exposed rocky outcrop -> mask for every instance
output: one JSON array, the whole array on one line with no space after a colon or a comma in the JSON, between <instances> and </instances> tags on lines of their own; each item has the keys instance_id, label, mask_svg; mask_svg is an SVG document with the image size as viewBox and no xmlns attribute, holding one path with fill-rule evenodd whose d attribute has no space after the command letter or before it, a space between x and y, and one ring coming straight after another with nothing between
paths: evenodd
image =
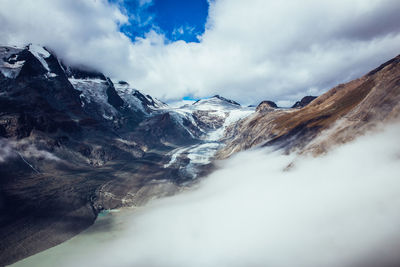
<instances>
[{"instance_id":1,"label":"exposed rocky outcrop","mask_svg":"<svg viewBox=\"0 0 400 267\"><path fill-rule=\"evenodd\" d=\"M114 107L114 108L119 109L123 107L124 103L124 102L121 97L120 97L116 91L112 82L109 78L107 78L108 86L106 90L107 97L108 103Z\"/></svg>"},{"instance_id":2,"label":"exposed rocky outcrop","mask_svg":"<svg viewBox=\"0 0 400 267\"><path fill-rule=\"evenodd\" d=\"M265 100L267 101L262 101L256 108L256 112L263 112L272 111L279 107L273 101Z\"/></svg>"},{"instance_id":3,"label":"exposed rocky outcrop","mask_svg":"<svg viewBox=\"0 0 400 267\"><path fill-rule=\"evenodd\" d=\"M235 101L225 98L219 95L213 95L215 96L211 97L211 99L213 98L218 99L231 104L239 106L241 105ZM203 100L199 100L194 103L192 104L195 105L202 101Z\"/></svg>"},{"instance_id":4,"label":"exposed rocky outcrop","mask_svg":"<svg viewBox=\"0 0 400 267\"><path fill-rule=\"evenodd\" d=\"M224 120L226 116L220 116L220 114L216 114L211 111L213 110L204 111L206 110L196 110L193 112L193 116L196 120L199 126L203 129L210 130L214 130L221 127L224 123L225 120Z\"/></svg>"},{"instance_id":5,"label":"exposed rocky outcrop","mask_svg":"<svg viewBox=\"0 0 400 267\"><path fill-rule=\"evenodd\" d=\"M314 96L306 96L301 99L301 100L296 102L292 107L293 108L301 108L306 106L312 102L312 101L318 97Z\"/></svg>"}]
</instances>

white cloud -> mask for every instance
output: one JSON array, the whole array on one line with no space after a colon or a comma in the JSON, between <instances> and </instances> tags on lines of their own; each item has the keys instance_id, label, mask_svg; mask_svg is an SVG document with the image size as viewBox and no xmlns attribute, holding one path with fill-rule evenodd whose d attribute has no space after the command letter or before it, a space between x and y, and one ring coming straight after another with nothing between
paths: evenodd
<instances>
[{"instance_id":1,"label":"white cloud","mask_svg":"<svg viewBox=\"0 0 400 267\"><path fill-rule=\"evenodd\" d=\"M119 26L128 22L128 18L114 5L108 4L106 0L88 1L39 0L35 1L23 0L18 1L4 0L1 2L0 17L0 22L2 26L0 32L0 43L5 44L25 45L32 42L44 45L53 49L63 58L69 62L88 65L102 70L111 74L112 68L119 64L124 67L131 64L128 55L122 51L128 51L131 44L130 40L119 31Z\"/></svg>"},{"instance_id":2,"label":"white cloud","mask_svg":"<svg viewBox=\"0 0 400 267\"><path fill-rule=\"evenodd\" d=\"M145 6L150 4L154 1L150 0L139 0L140 7L141 6Z\"/></svg>"},{"instance_id":3,"label":"white cloud","mask_svg":"<svg viewBox=\"0 0 400 267\"><path fill-rule=\"evenodd\" d=\"M21 157L31 159L44 159L56 161L60 160L58 157L49 152L45 150L38 149L35 145L29 142L29 140L23 140L15 141L4 138L0 138L0 163L7 162L10 158Z\"/></svg>"},{"instance_id":4,"label":"white cloud","mask_svg":"<svg viewBox=\"0 0 400 267\"><path fill-rule=\"evenodd\" d=\"M212 174L195 189L170 198L161 199L136 212L126 211L118 215L109 215L110 221L100 219L97 227L59 246L28 259L15 266L53 266L56 261L58 266L142 266L183 267L240 266L311 267L399 266L400 258L398 252L400 241L399 222L400 196L398 192L400 185L400 147L392 144L400 135L400 125L395 125L377 134L360 138L356 142L345 145L322 157L299 157L261 150L239 153L234 158L220 163L220 168ZM295 165L290 169L284 170L293 160Z\"/></svg>"},{"instance_id":5,"label":"white cloud","mask_svg":"<svg viewBox=\"0 0 400 267\"><path fill-rule=\"evenodd\" d=\"M190 93L199 97L218 93L242 102L257 102L264 98L271 98L275 100L297 100L312 90L315 95L335 84L357 77L398 53L399 33L400 24L396 15L400 7L400 3L393 1L377 1L367 3L363 1L253 1L245 4L241 1L229 0L220 0L211 5L207 30L201 38L201 44L178 42L165 44L161 42L151 45L147 43L136 43L134 49L144 57L134 57L141 62L138 66L145 66L147 76L136 77L136 84L140 88L162 92L165 97ZM387 22L380 28L375 24L383 18Z\"/></svg>"},{"instance_id":6,"label":"white cloud","mask_svg":"<svg viewBox=\"0 0 400 267\"><path fill-rule=\"evenodd\" d=\"M103 0L88 1L39 0L34 2L26 0L15 1L3 0L0 12L0 42L11 43L36 42L53 47L58 53L73 63L85 63L98 68L113 77L128 80L137 88L164 100L176 99L188 94L198 97L220 94L246 104L256 103L264 99L288 102L297 100L306 94L319 94L330 87L361 75L399 53L400 33L400 22L398 18L400 2L396 0L349 0L322 1L318 0L290 1L255 0L244 2L240 0L222 0L210 1L209 16L205 33L200 37L201 43L170 42L162 34L152 31L133 42L119 31L118 25L129 22L127 18L117 7Z\"/></svg>"},{"instance_id":7,"label":"white cloud","mask_svg":"<svg viewBox=\"0 0 400 267\"><path fill-rule=\"evenodd\" d=\"M172 35L174 38L179 39L180 37L186 35L184 34L192 35L196 29L195 27L192 27L188 25L184 25L186 26L181 26L173 30Z\"/></svg>"},{"instance_id":8,"label":"white cloud","mask_svg":"<svg viewBox=\"0 0 400 267\"><path fill-rule=\"evenodd\" d=\"M8 159L16 156L16 154L12 145L4 139L2 138L0 138L0 163L6 162Z\"/></svg>"}]
</instances>

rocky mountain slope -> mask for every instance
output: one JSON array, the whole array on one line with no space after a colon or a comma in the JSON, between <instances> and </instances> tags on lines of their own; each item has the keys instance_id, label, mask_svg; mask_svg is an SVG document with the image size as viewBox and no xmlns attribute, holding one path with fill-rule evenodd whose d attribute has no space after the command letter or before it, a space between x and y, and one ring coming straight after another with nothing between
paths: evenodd
<instances>
[{"instance_id":1,"label":"rocky mountain slope","mask_svg":"<svg viewBox=\"0 0 400 267\"><path fill-rule=\"evenodd\" d=\"M225 158L239 151L251 148L251 147L273 145L288 150L297 150L303 153L321 154L327 151L331 146L348 142L374 128L381 123L399 119L400 109L400 55L363 76L346 84L340 84L314 100L303 108L297 109L278 109L269 105L267 108L258 107L257 112L229 128L225 137L227 145L217 154L221 158Z\"/></svg>"},{"instance_id":2,"label":"rocky mountain slope","mask_svg":"<svg viewBox=\"0 0 400 267\"><path fill-rule=\"evenodd\" d=\"M140 206L152 198L174 194L198 176L209 170L210 159L221 145L217 139L229 123L251 113L251 109L243 108L236 103L218 96L181 108L171 108L167 105L130 87L128 83L122 81L114 82L100 73L80 67L67 66L49 50L40 46L30 45L24 48L10 47L0 47L0 210L0 266L21 259L62 242L83 230L93 223L99 211L124 206Z\"/></svg>"}]
</instances>

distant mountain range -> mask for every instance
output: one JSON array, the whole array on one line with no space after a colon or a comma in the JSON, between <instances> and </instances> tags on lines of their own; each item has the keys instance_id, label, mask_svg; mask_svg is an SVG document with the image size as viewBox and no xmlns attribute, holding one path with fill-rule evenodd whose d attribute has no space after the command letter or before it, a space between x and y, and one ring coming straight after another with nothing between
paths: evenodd
<instances>
[{"instance_id":1,"label":"distant mountain range","mask_svg":"<svg viewBox=\"0 0 400 267\"><path fill-rule=\"evenodd\" d=\"M218 95L177 108L173 108L162 102L133 88L126 82L112 80L99 72L65 64L48 49L33 44L23 48L0 46L0 213L0 265L9 264L65 241L90 226L103 209L144 205L149 199L175 194L213 170L213 158L227 158L236 152L257 146L272 146L290 151L319 154L328 151L330 147L353 139L371 129L377 124L397 119L400 111L400 57L395 58L357 80L337 86L318 98L307 96L289 109L278 108L272 101L265 100L256 107L243 107L238 103Z\"/></svg>"}]
</instances>

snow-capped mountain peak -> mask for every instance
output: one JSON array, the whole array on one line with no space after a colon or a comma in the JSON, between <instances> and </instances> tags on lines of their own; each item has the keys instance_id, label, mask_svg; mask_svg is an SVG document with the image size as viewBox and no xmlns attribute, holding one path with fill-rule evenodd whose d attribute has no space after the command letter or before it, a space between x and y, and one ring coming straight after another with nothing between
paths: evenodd
<instances>
[{"instance_id":1,"label":"snow-capped mountain peak","mask_svg":"<svg viewBox=\"0 0 400 267\"><path fill-rule=\"evenodd\" d=\"M245 117L254 112L254 108L243 107L235 101L216 95L210 98L202 99L197 101L191 105L187 104L179 108L171 108L170 111L175 118L180 122L184 119L191 121L203 133L202 139L209 141L216 141L222 138L227 127L232 123Z\"/></svg>"},{"instance_id":2,"label":"snow-capped mountain peak","mask_svg":"<svg viewBox=\"0 0 400 267\"><path fill-rule=\"evenodd\" d=\"M31 52L40 62L45 69L49 72L50 72L50 69L47 62L46 63L46 59L50 57L51 55L45 48L39 45L29 44L28 47L29 52Z\"/></svg>"},{"instance_id":3,"label":"snow-capped mountain peak","mask_svg":"<svg viewBox=\"0 0 400 267\"><path fill-rule=\"evenodd\" d=\"M142 110L144 112L148 113L155 110L159 109L168 108L168 105L159 100L148 95L142 93L138 90L131 87L130 84L124 81L119 81L113 83L116 90L123 100L128 103L129 106L133 108Z\"/></svg>"},{"instance_id":4,"label":"snow-capped mountain peak","mask_svg":"<svg viewBox=\"0 0 400 267\"><path fill-rule=\"evenodd\" d=\"M218 95L212 96L214 97L199 100L194 103L193 103L191 108L197 110L210 110L233 109L237 109L241 107L240 104L232 100L222 97Z\"/></svg>"},{"instance_id":5,"label":"snow-capped mountain peak","mask_svg":"<svg viewBox=\"0 0 400 267\"><path fill-rule=\"evenodd\" d=\"M39 60L40 65L38 64L34 67L31 65L36 72L36 74L44 75L47 78L52 78L58 75L53 71L49 65L49 58L51 57L51 53L45 48L39 45L30 44L25 47L8 46L4 46L0 47L0 73L4 76L10 79L14 79L18 77L23 67L27 61L36 61L35 59Z\"/></svg>"}]
</instances>

